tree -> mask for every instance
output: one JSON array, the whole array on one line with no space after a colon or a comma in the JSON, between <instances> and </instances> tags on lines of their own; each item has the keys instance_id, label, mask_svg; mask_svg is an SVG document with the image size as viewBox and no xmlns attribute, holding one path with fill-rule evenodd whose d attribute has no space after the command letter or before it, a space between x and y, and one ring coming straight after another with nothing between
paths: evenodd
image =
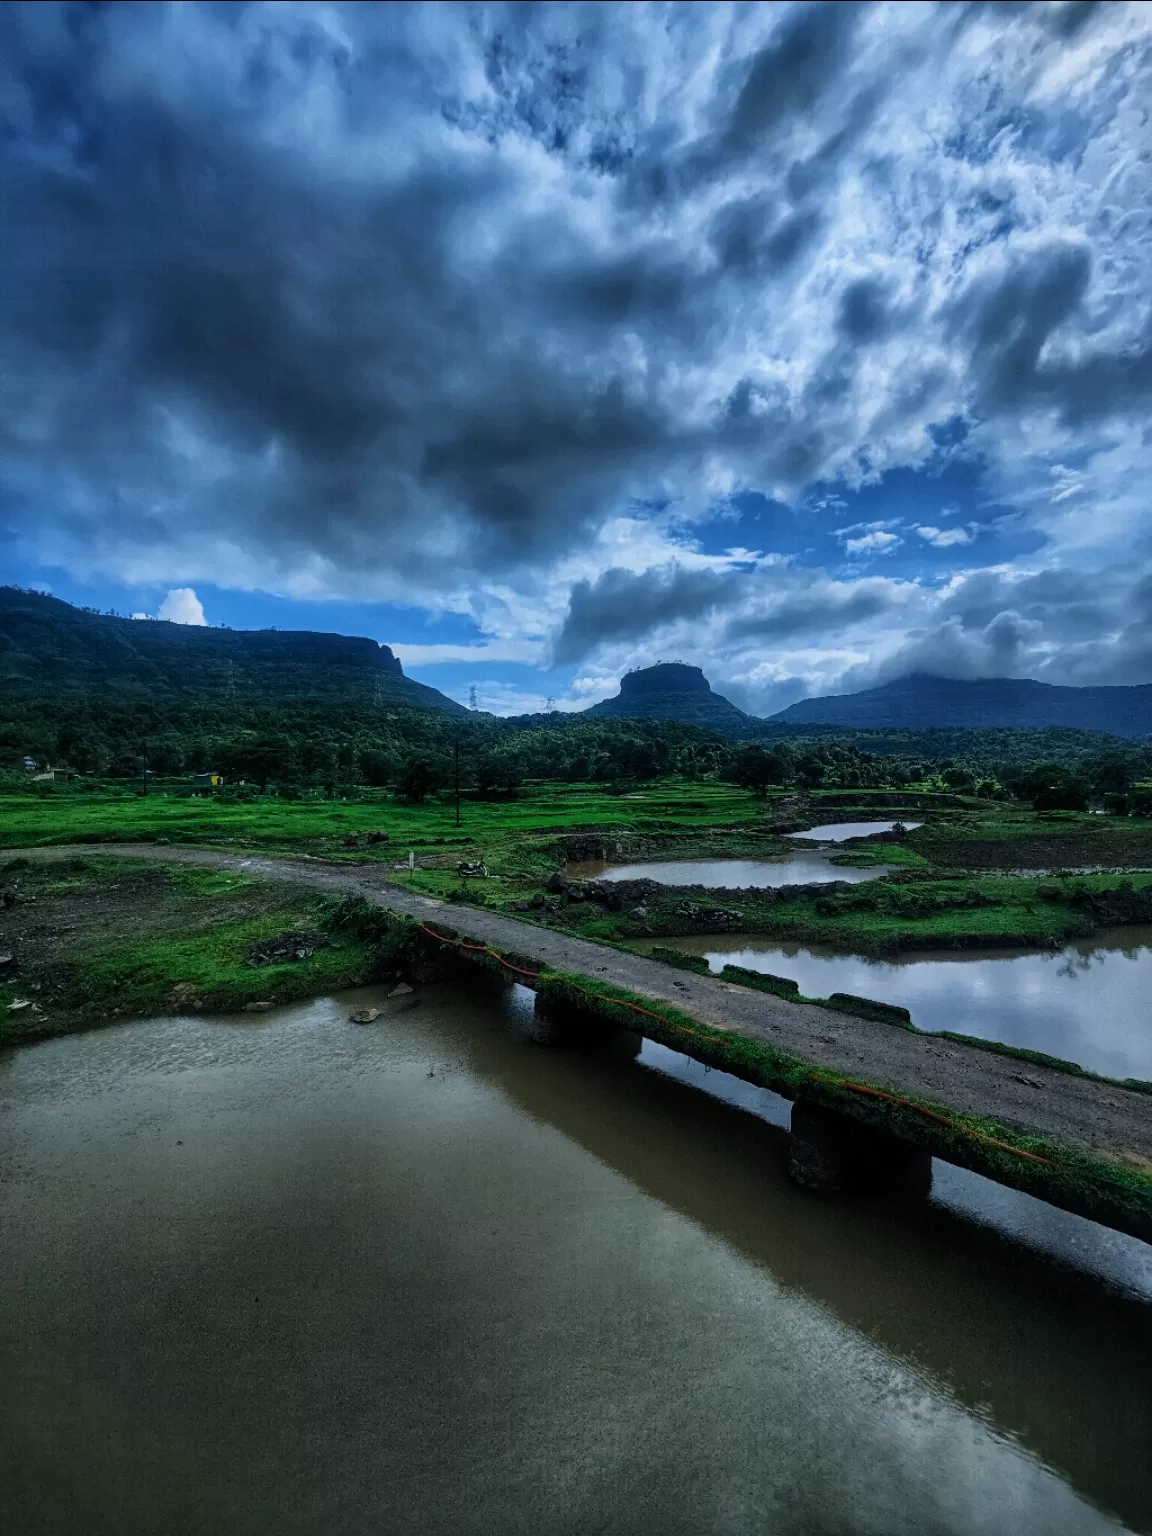
<instances>
[{"instance_id":1,"label":"tree","mask_svg":"<svg viewBox=\"0 0 1152 1536\"><path fill-rule=\"evenodd\" d=\"M1085 766L1093 790L1097 793L1105 794L1109 793L1122 794L1128 790L1137 776L1134 764L1128 757L1120 753L1110 753L1088 762Z\"/></svg>"},{"instance_id":2,"label":"tree","mask_svg":"<svg viewBox=\"0 0 1152 1536\"><path fill-rule=\"evenodd\" d=\"M523 784L524 773L517 759L509 753L492 752L483 755L474 765L473 777L481 797L487 797L499 793L510 796Z\"/></svg>"},{"instance_id":3,"label":"tree","mask_svg":"<svg viewBox=\"0 0 1152 1536\"><path fill-rule=\"evenodd\" d=\"M777 751L768 751L758 745L751 745L741 750L734 759L733 768L734 781L760 797L764 796L769 785L778 785L787 781L789 765L783 754Z\"/></svg>"},{"instance_id":4,"label":"tree","mask_svg":"<svg viewBox=\"0 0 1152 1536\"><path fill-rule=\"evenodd\" d=\"M945 785L954 790L966 793L972 793L976 788L976 783L973 775L969 769L959 765L950 765L943 770L941 776Z\"/></svg>"},{"instance_id":5,"label":"tree","mask_svg":"<svg viewBox=\"0 0 1152 1536\"><path fill-rule=\"evenodd\" d=\"M797 769L799 781L803 788L816 788L825 781L826 765L822 758L814 752L808 752L797 760Z\"/></svg>"},{"instance_id":6,"label":"tree","mask_svg":"<svg viewBox=\"0 0 1152 1536\"><path fill-rule=\"evenodd\" d=\"M1072 770L1058 763L1044 763L1030 770L1014 782L1022 798L1030 799L1035 810L1086 810L1089 791L1089 784Z\"/></svg>"},{"instance_id":7,"label":"tree","mask_svg":"<svg viewBox=\"0 0 1152 1536\"><path fill-rule=\"evenodd\" d=\"M370 748L362 751L359 756L360 774L365 784L374 787L383 787L393 781L398 771L398 760L393 753L377 748Z\"/></svg>"},{"instance_id":8,"label":"tree","mask_svg":"<svg viewBox=\"0 0 1152 1536\"><path fill-rule=\"evenodd\" d=\"M416 755L407 759L402 766L396 780L396 792L401 799L413 804L423 803L432 792L445 784L447 775L443 764L425 755Z\"/></svg>"}]
</instances>

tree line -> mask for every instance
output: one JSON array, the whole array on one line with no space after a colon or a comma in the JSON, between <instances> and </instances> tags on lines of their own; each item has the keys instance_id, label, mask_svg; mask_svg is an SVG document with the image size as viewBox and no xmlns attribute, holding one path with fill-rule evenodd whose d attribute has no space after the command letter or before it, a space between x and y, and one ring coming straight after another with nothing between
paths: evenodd
<instances>
[{"instance_id":1,"label":"tree line","mask_svg":"<svg viewBox=\"0 0 1152 1536\"><path fill-rule=\"evenodd\" d=\"M388 789L416 802L452 785L458 745L462 786L485 796L512 795L525 780L632 782L670 775L735 782L761 794L774 787L898 788L917 783L990 797L1012 793L1045 808L1076 808L1092 797L1130 795L1139 780L1152 777L1152 743L1123 741L1082 731L865 731L791 728L754 743L728 741L704 729L676 722L550 714L515 719L303 701L279 703L133 698L118 700L79 697L66 700L5 700L0 707L0 767L8 787L26 780L20 769L25 756L95 779L134 779L147 768L156 776L176 779L210 771L220 773L231 786L243 779L261 791Z\"/></svg>"}]
</instances>

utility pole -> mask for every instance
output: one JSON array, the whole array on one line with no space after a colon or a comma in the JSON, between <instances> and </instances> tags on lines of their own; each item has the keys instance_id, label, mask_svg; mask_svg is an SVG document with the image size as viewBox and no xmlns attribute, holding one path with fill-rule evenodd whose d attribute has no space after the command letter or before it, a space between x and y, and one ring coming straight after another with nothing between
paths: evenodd
<instances>
[{"instance_id":1,"label":"utility pole","mask_svg":"<svg viewBox=\"0 0 1152 1536\"><path fill-rule=\"evenodd\" d=\"M454 745L455 775L455 824L458 828L461 824L460 807L460 754L459 741L457 740Z\"/></svg>"},{"instance_id":2,"label":"utility pole","mask_svg":"<svg viewBox=\"0 0 1152 1536\"><path fill-rule=\"evenodd\" d=\"M145 798L148 792L147 775L147 743L145 739L142 744L142 793Z\"/></svg>"}]
</instances>

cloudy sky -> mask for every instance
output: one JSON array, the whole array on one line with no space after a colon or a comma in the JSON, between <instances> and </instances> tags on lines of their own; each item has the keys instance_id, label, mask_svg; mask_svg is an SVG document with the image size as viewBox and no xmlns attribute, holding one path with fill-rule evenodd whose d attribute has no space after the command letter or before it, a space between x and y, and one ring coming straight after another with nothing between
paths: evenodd
<instances>
[{"instance_id":1,"label":"cloudy sky","mask_svg":"<svg viewBox=\"0 0 1152 1536\"><path fill-rule=\"evenodd\" d=\"M807 694L852 690L915 668L957 676L1018 675L1065 683L1152 681L1152 129L1152 5L1106 4L310 4L0 6L0 225L5 232L0 310L0 562L4 578L97 606L197 622L335 629L393 643L411 675L498 711L593 702L630 666L683 658L744 707L765 714Z\"/></svg>"}]
</instances>

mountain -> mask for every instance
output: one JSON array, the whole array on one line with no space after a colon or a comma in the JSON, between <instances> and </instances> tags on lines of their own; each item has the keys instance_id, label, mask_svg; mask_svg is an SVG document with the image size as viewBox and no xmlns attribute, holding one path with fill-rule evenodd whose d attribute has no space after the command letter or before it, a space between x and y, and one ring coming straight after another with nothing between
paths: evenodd
<instances>
[{"instance_id":1,"label":"mountain","mask_svg":"<svg viewBox=\"0 0 1152 1536\"><path fill-rule=\"evenodd\" d=\"M749 734L758 723L722 696L714 693L700 668L673 661L633 671L622 676L619 696L601 701L581 713L589 716L667 720L703 727L723 735L740 736Z\"/></svg>"},{"instance_id":2,"label":"mountain","mask_svg":"<svg viewBox=\"0 0 1152 1536\"><path fill-rule=\"evenodd\" d=\"M771 724L824 724L844 727L925 729L963 727L1032 729L1056 726L1104 732L1130 738L1152 735L1152 685L1075 687L1048 685L1027 679L1002 678L968 681L915 674L854 694L805 699L771 717Z\"/></svg>"},{"instance_id":3,"label":"mountain","mask_svg":"<svg viewBox=\"0 0 1152 1536\"><path fill-rule=\"evenodd\" d=\"M465 707L435 689L408 679L391 649L370 639L307 631L240 630L115 617L93 613L42 593L0 586L0 685L5 693L54 697L76 693L125 698L177 695L200 698L322 699L467 714Z\"/></svg>"}]
</instances>

